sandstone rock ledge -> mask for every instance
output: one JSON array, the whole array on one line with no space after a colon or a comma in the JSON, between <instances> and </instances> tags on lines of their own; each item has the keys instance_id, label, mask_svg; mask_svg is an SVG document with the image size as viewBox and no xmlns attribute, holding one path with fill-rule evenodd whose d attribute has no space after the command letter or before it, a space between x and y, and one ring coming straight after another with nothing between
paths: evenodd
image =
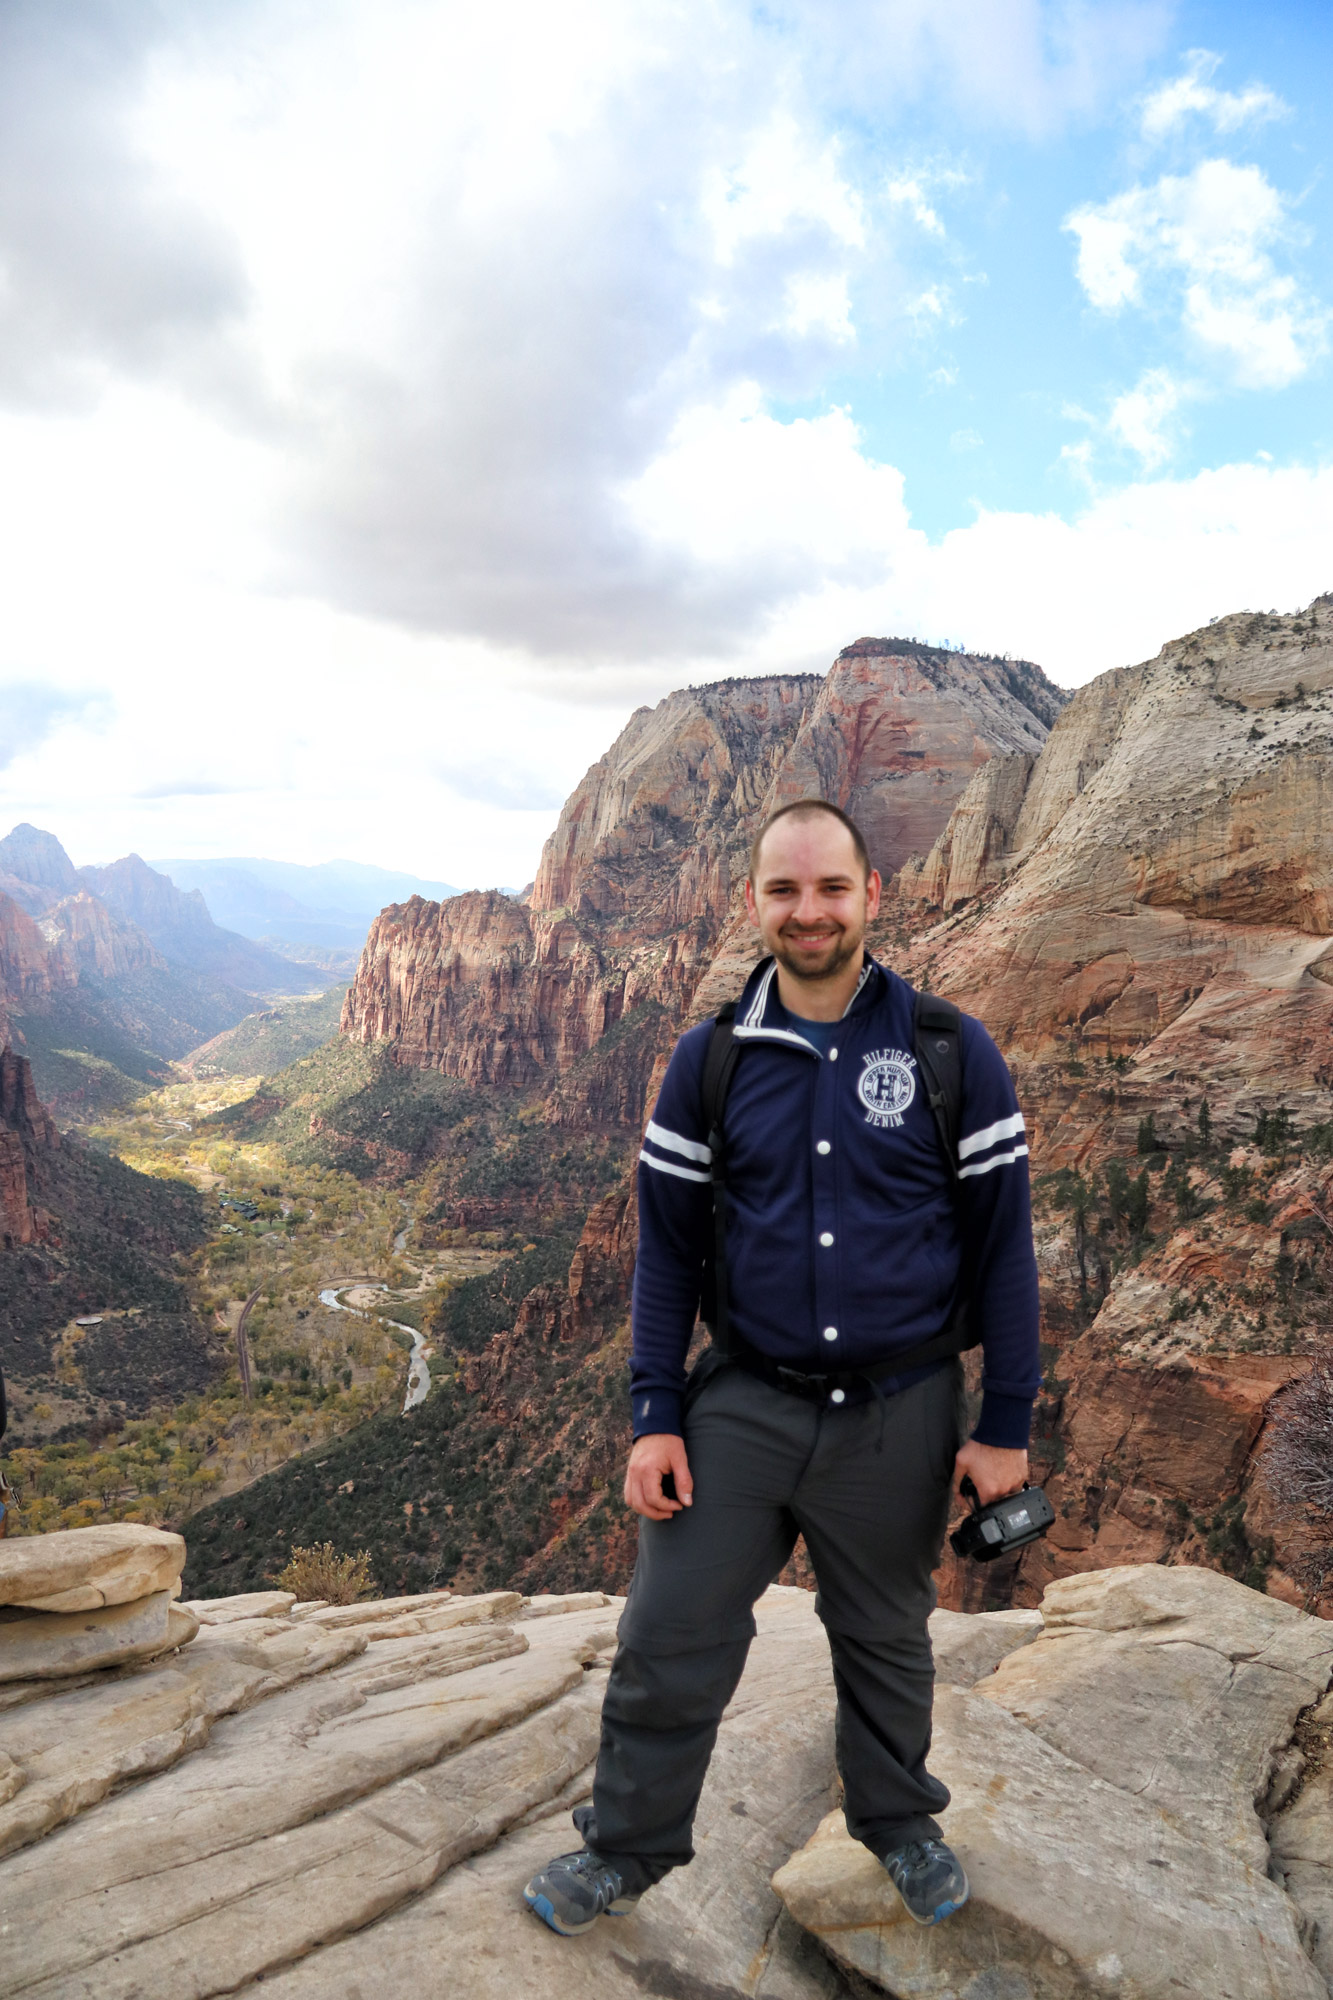
<instances>
[{"instance_id":1,"label":"sandstone rock ledge","mask_svg":"<svg viewBox=\"0 0 1333 2000\"><path fill-rule=\"evenodd\" d=\"M1314 1774L1273 1825L1272 1855L1261 1813L1304 1777L1289 1748L1300 1715L1323 1697L1333 1666L1333 1628L1209 1571L1137 1566L1069 1577L1046 1590L1040 1636L972 1690L939 1689L934 1766L954 1793L944 1830L966 1860L974 1892L968 1908L935 1930L912 1924L879 1868L832 1814L774 1881L789 1912L822 1940L834 1958L887 1992L920 2000L1067 2000L1086 1995L1172 2000L1325 2000L1328 1990L1311 1955L1333 1972L1320 1926L1333 1912L1333 1827L1326 1772Z\"/></svg>"},{"instance_id":2,"label":"sandstone rock ledge","mask_svg":"<svg viewBox=\"0 0 1333 2000\"><path fill-rule=\"evenodd\" d=\"M644 1899L637 1913L572 1942L555 1938L522 1909L521 1884L548 1856L575 1844L567 1812L587 1792L620 1601L593 1593L531 1600L446 1594L316 1610L268 1593L192 1605L199 1633L182 1651L66 1682L26 1681L0 1691L0 1994L7 2000L197 2000L233 1993L291 2000L372 2000L408 1992L473 2000L546 2000L565 1991L598 2000L829 2000L879 1989L913 2000L1110 2000L1323 2000L1318 1922L1333 1908L1329 1778L1293 1748L1333 1670L1333 1629L1209 1573L1154 1568L1103 1572L1054 1585L1042 1611L934 1617L940 1692L936 1760L956 1791L947 1822L974 1875L974 1907L932 1933L899 1919L881 1872L839 1829L833 1759L833 1695L826 1642L808 1593L774 1588L758 1606L758 1639L722 1729L696 1832L697 1860ZM1273 1811L1273 1863L1255 1800Z\"/></svg>"}]
</instances>

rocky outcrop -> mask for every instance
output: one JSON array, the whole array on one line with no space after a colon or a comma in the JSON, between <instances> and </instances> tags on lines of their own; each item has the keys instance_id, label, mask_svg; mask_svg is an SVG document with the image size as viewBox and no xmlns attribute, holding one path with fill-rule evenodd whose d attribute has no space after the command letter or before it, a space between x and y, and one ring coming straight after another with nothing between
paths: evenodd
<instances>
[{"instance_id":1,"label":"rocky outcrop","mask_svg":"<svg viewBox=\"0 0 1333 2000\"><path fill-rule=\"evenodd\" d=\"M149 1658L189 1641L198 1623L173 1605L185 1559L185 1543L179 1535L134 1524L123 1523L6 1541L0 1546L0 1683L58 1680L99 1668Z\"/></svg>"},{"instance_id":2,"label":"rocky outcrop","mask_svg":"<svg viewBox=\"0 0 1333 2000\"><path fill-rule=\"evenodd\" d=\"M1035 759L1030 753L1019 753L993 756L973 777L924 861L908 861L898 875L898 892L949 912L1001 879Z\"/></svg>"},{"instance_id":3,"label":"rocky outcrop","mask_svg":"<svg viewBox=\"0 0 1333 2000\"><path fill-rule=\"evenodd\" d=\"M1005 879L978 923L932 938L932 976L965 1005L974 1005L1007 1050L1039 1055L1070 1036L1110 1053L1131 1052L1169 1031L1175 1067L1191 1068L1247 999L1265 996L1269 1073L1290 1074L1294 1042L1317 1048L1333 1022L1333 990L1305 974L1333 934L1333 850L1323 833L1333 811L1333 598L1289 619L1233 616L1166 646L1151 663L1099 678L1073 697L1036 761L1014 826ZM952 840L966 845L970 830L960 821Z\"/></svg>"},{"instance_id":4,"label":"rocky outcrop","mask_svg":"<svg viewBox=\"0 0 1333 2000\"><path fill-rule=\"evenodd\" d=\"M114 1523L8 1541L0 1553L0 1605L53 1613L84 1612L132 1602L157 1592L173 1593L183 1570L186 1544L178 1534L138 1524Z\"/></svg>"},{"instance_id":5,"label":"rocky outcrop","mask_svg":"<svg viewBox=\"0 0 1333 2000\"><path fill-rule=\"evenodd\" d=\"M6 1046L0 1052L0 1244L5 1249L47 1241L51 1233L51 1219L42 1201L42 1169L46 1159L60 1145L55 1126L38 1098L29 1062Z\"/></svg>"},{"instance_id":6,"label":"rocky outcrop","mask_svg":"<svg viewBox=\"0 0 1333 2000\"><path fill-rule=\"evenodd\" d=\"M125 979L143 971L165 969L166 961L138 927L115 920L103 902L84 888L50 905L38 919L38 927L49 945L81 973L88 973L107 981Z\"/></svg>"},{"instance_id":7,"label":"rocky outcrop","mask_svg":"<svg viewBox=\"0 0 1333 2000\"><path fill-rule=\"evenodd\" d=\"M152 868L136 853L104 866L86 866L78 870L79 879L109 911L120 926L143 935L166 962L228 983L246 992L293 992L315 990L323 983L315 967L303 971L265 946L216 924L200 890L183 891L166 875Z\"/></svg>"},{"instance_id":8,"label":"rocky outcrop","mask_svg":"<svg viewBox=\"0 0 1333 2000\"><path fill-rule=\"evenodd\" d=\"M1326 1626L1210 1573L1152 1568L1118 1570L1054 1585L1043 1600L1043 1633L970 1691L945 1686L937 1697L934 1764L954 1795L943 1828L968 1868L973 1896L964 1911L932 1930L912 1925L882 1871L833 1816L774 1880L788 1910L842 1963L880 1989L937 2000L981 1990L1039 2000L1124 1992L1149 2000L1325 2000L1327 1988L1306 1950L1308 1915L1270 1876L1270 1851L1260 1807L1286 1765L1298 1717L1325 1690L1333 1663L1333 1635ZM1313 1845L1319 1854L1301 1867L1323 1874L1333 1858L1333 1827L1309 1841L1309 1814L1287 1834L1287 1853Z\"/></svg>"},{"instance_id":9,"label":"rocky outcrop","mask_svg":"<svg viewBox=\"0 0 1333 2000\"><path fill-rule=\"evenodd\" d=\"M748 837L821 689L815 675L728 681L671 695L653 709L638 709L611 749L586 775L564 806L556 830L546 844L529 901L535 912L562 910L615 925L628 923L627 942L636 945L698 925L714 931L729 909L733 892L743 876Z\"/></svg>"},{"instance_id":10,"label":"rocky outcrop","mask_svg":"<svg viewBox=\"0 0 1333 2000\"><path fill-rule=\"evenodd\" d=\"M571 1262L567 1287L573 1325L581 1331L608 1324L623 1316L628 1307L637 1245L637 1177L632 1173L590 1211Z\"/></svg>"},{"instance_id":11,"label":"rocky outcrop","mask_svg":"<svg viewBox=\"0 0 1333 2000\"><path fill-rule=\"evenodd\" d=\"M29 914L38 915L62 897L78 892L80 884L78 872L60 842L52 835L27 823L21 823L0 841L0 891L16 900Z\"/></svg>"},{"instance_id":12,"label":"rocky outcrop","mask_svg":"<svg viewBox=\"0 0 1333 2000\"><path fill-rule=\"evenodd\" d=\"M777 775L767 808L809 795L827 798L850 812L864 832L873 861L886 878L933 844L979 767L995 756L1036 755L1060 712L1064 696L1031 664L942 652L903 641L862 639L839 654L811 713Z\"/></svg>"},{"instance_id":13,"label":"rocky outcrop","mask_svg":"<svg viewBox=\"0 0 1333 2000\"><path fill-rule=\"evenodd\" d=\"M452 1625L399 1635L406 1599L333 1609L208 1599L192 1608L206 1621L184 1651L60 1689L10 1686L0 1696L0 1905L5 1911L7 1994L264 1994L299 2000L435 1989L445 1963L473 2000L542 2000L574 1983L593 2000L640 2000L644 1992L722 2000L832 2000L868 1990L1049 2000L1132 1992L1145 2000L1327 2000L1312 1952L1333 1858L1319 1730L1309 1722L1333 1667L1330 1627L1208 1573L1146 1568L1055 1585L1040 1612L934 1616L938 1717L933 1761L955 1793L944 1822L973 1879L970 1907L932 1931L909 1922L878 1863L846 1838L836 1806L832 1677L826 1639L808 1592L775 1587L760 1601L747 1669L722 1722L695 1829L696 1860L643 1897L636 1912L570 1944L523 1911L522 1884L573 1839L568 1810L590 1792L603 1689L622 1601L590 1593L497 1602L427 1594Z\"/></svg>"},{"instance_id":14,"label":"rocky outcrop","mask_svg":"<svg viewBox=\"0 0 1333 2000\"><path fill-rule=\"evenodd\" d=\"M497 891L468 893L437 905L415 897L406 905L389 907L374 923L344 1006L341 1031L357 1040L390 1040L401 1063L440 1070L470 1083L522 1085L566 1067L590 1049L619 1017L624 982L607 977L601 954L571 920L535 924L528 911Z\"/></svg>"}]
</instances>

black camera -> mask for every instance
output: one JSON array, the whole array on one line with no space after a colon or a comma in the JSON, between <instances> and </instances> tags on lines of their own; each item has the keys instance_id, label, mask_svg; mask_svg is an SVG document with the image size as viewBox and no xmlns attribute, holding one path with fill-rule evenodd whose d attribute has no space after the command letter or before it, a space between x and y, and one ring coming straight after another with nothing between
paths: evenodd
<instances>
[{"instance_id":1,"label":"black camera","mask_svg":"<svg viewBox=\"0 0 1333 2000\"><path fill-rule=\"evenodd\" d=\"M1055 1520L1054 1510L1041 1487L1026 1485L1020 1491L982 1506L970 1475L962 1483L961 1492L972 1501L973 1511L950 1536L951 1545L957 1555L986 1563L1020 1549L1044 1535Z\"/></svg>"}]
</instances>

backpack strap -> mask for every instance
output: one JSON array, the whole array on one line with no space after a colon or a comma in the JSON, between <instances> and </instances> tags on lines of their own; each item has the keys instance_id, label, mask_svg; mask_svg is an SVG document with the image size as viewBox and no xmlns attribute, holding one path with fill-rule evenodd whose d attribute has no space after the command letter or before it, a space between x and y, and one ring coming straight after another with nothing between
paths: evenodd
<instances>
[{"instance_id":1,"label":"backpack strap","mask_svg":"<svg viewBox=\"0 0 1333 2000\"><path fill-rule=\"evenodd\" d=\"M948 1000L920 990L914 1002L914 1052L925 1086L945 1159L955 1185L959 1176L958 1153L962 1108L961 1017L958 1007Z\"/></svg>"},{"instance_id":2,"label":"backpack strap","mask_svg":"<svg viewBox=\"0 0 1333 2000\"><path fill-rule=\"evenodd\" d=\"M706 1288L711 1312L704 1313L715 1345L724 1356L731 1353L726 1260L727 1170L724 1119L726 1100L741 1048L734 1036L736 1002L728 1002L717 1012L705 1062L701 1088L701 1101L711 1158L714 1217L714 1238L710 1264L711 1286Z\"/></svg>"}]
</instances>

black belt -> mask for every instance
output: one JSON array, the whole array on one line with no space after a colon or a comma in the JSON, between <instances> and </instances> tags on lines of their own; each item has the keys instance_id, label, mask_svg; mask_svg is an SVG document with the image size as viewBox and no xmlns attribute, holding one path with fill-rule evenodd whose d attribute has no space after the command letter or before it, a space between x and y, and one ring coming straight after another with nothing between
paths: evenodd
<instances>
[{"instance_id":1,"label":"black belt","mask_svg":"<svg viewBox=\"0 0 1333 2000\"><path fill-rule=\"evenodd\" d=\"M809 1372L788 1367L733 1336L732 1350L725 1358L781 1391L815 1403L828 1403L836 1396L838 1403L862 1404L890 1392L881 1386L892 1379L901 1388L929 1375L960 1350L956 1345L950 1352L914 1362L910 1359L914 1350L908 1350L906 1367L900 1359L868 1365L864 1369Z\"/></svg>"}]
</instances>

